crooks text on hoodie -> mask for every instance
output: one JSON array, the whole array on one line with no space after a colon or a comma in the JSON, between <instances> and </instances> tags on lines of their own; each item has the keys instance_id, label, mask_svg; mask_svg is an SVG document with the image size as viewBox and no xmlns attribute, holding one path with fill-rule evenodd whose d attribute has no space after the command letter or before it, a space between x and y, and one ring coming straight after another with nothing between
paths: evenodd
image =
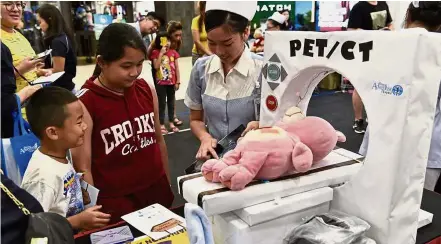
<instances>
[{"instance_id":1,"label":"crooks text on hoodie","mask_svg":"<svg viewBox=\"0 0 441 244\"><path fill-rule=\"evenodd\" d=\"M90 78L84 85L77 95L86 107L93 120L93 128L91 142L92 151L91 166L95 186L100 190L100 197L107 197L127 195L149 187L165 175L159 146L156 140L154 122L154 109L152 91L144 79L137 79L132 86L125 91L124 96L115 94L93 83L94 78Z\"/></svg>"}]
</instances>

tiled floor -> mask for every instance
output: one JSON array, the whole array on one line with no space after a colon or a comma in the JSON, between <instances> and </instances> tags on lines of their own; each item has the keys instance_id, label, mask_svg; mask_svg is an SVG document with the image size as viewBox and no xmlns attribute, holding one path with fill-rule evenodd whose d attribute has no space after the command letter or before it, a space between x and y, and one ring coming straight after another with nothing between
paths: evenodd
<instances>
[{"instance_id":1,"label":"tiled floor","mask_svg":"<svg viewBox=\"0 0 441 244\"><path fill-rule=\"evenodd\" d=\"M180 89L176 92L176 99L179 100L185 98L185 93L187 88L192 66L191 57L184 57L179 59L178 60L180 69L181 83ZM80 89L84 83L92 74L95 68L95 64L91 64L89 65L85 65L77 66L77 76L73 79L76 85L76 89ZM148 81L148 82L152 82L151 69L150 61L146 61L144 64L142 73L140 77L141 77Z\"/></svg>"}]
</instances>

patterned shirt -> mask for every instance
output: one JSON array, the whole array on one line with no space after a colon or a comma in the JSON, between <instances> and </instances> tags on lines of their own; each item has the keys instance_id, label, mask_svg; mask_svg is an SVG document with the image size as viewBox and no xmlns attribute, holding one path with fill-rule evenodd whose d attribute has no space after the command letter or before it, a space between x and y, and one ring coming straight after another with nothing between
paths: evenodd
<instances>
[{"instance_id":1,"label":"patterned shirt","mask_svg":"<svg viewBox=\"0 0 441 244\"><path fill-rule=\"evenodd\" d=\"M176 70L176 65L175 65L179 57L180 57L178 52L177 51L172 49L168 49L166 53L161 57L161 61L159 69L156 70L155 75L155 82L159 85L175 85L177 81ZM159 58L160 52L160 50L154 49L151 54L150 58L154 63L154 60Z\"/></svg>"},{"instance_id":2,"label":"patterned shirt","mask_svg":"<svg viewBox=\"0 0 441 244\"><path fill-rule=\"evenodd\" d=\"M246 47L238 62L228 74L224 78L224 73L221 62L218 56L214 55L198 59L192 70L189 83L184 101L187 107L193 110L204 110L205 121L208 127L208 131L213 138L220 140L242 124L245 126L250 122L258 119L258 108L256 108L257 101L260 101L260 86L259 82L261 70L263 65L263 57L253 54Z\"/></svg>"},{"instance_id":3,"label":"patterned shirt","mask_svg":"<svg viewBox=\"0 0 441 244\"><path fill-rule=\"evenodd\" d=\"M76 173L71 163L63 164L40 152L40 150L36 150L33 154L25 173L21 187L27 191L39 201L45 212L50 212L59 214L64 217L69 217L80 213L84 210L83 197L80 182L80 175Z\"/></svg>"}]
</instances>

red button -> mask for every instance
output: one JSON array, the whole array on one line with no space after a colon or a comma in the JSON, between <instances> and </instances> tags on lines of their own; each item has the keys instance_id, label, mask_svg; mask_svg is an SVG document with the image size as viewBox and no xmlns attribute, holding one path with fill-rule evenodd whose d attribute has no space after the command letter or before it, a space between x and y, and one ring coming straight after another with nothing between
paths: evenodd
<instances>
[{"instance_id":1,"label":"red button","mask_svg":"<svg viewBox=\"0 0 441 244\"><path fill-rule=\"evenodd\" d=\"M269 95L266 99L266 104L267 108L271 111L275 111L276 110L278 106L278 102L275 96L271 95Z\"/></svg>"}]
</instances>

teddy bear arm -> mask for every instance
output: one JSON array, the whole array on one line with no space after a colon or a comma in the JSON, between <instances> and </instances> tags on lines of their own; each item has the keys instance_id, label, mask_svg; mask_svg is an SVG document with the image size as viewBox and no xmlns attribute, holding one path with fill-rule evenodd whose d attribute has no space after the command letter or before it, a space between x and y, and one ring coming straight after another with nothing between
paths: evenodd
<instances>
[{"instance_id":1,"label":"teddy bear arm","mask_svg":"<svg viewBox=\"0 0 441 244\"><path fill-rule=\"evenodd\" d=\"M240 155L240 151L239 147L236 147L235 149L228 152L220 159L211 159L206 161L202 166L201 170L206 180L212 182L216 183L219 182L219 174L222 170L231 165L234 165L239 163Z\"/></svg>"},{"instance_id":2,"label":"teddy bear arm","mask_svg":"<svg viewBox=\"0 0 441 244\"><path fill-rule=\"evenodd\" d=\"M240 190L244 188L249 183L254 179L257 174L264 164L268 156L268 152L247 151L242 153L242 157L239 161L239 164L226 167L225 169L220 172L219 177L222 184L233 190Z\"/></svg>"},{"instance_id":3,"label":"teddy bear arm","mask_svg":"<svg viewBox=\"0 0 441 244\"><path fill-rule=\"evenodd\" d=\"M239 161L239 164L246 168L253 176L253 178L255 177L265 163L269 153L268 152L256 151L247 151L242 154L242 156Z\"/></svg>"},{"instance_id":4,"label":"teddy bear arm","mask_svg":"<svg viewBox=\"0 0 441 244\"><path fill-rule=\"evenodd\" d=\"M241 156L241 148L237 147L236 148L232 150L227 152L222 158L224 162L228 165L231 165L238 164Z\"/></svg>"}]
</instances>

